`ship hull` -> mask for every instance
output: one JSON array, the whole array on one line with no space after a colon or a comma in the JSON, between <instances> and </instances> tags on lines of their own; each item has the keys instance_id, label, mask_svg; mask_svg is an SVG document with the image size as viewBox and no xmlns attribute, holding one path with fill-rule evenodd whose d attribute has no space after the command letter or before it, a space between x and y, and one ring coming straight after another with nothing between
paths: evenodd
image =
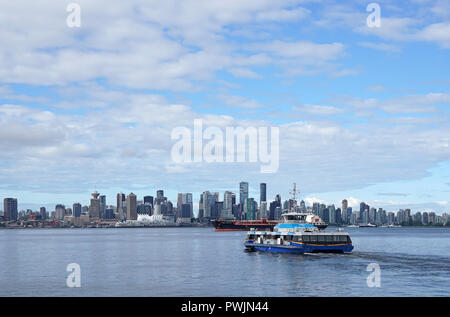
<instances>
[{"instance_id":1,"label":"ship hull","mask_svg":"<svg viewBox=\"0 0 450 317\"><path fill-rule=\"evenodd\" d=\"M298 254L309 253L348 253L352 252L353 248L353 244L331 245L311 245L307 244L289 245L263 244L258 244L248 242L244 244L246 249L248 251L275 252L276 253L294 253Z\"/></svg>"},{"instance_id":2,"label":"ship hull","mask_svg":"<svg viewBox=\"0 0 450 317\"><path fill-rule=\"evenodd\" d=\"M253 228L259 231L272 231L274 227L278 222L272 221L233 221L220 220L212 222L216 231L248 231Z\"/></svg>"}]
</instances>

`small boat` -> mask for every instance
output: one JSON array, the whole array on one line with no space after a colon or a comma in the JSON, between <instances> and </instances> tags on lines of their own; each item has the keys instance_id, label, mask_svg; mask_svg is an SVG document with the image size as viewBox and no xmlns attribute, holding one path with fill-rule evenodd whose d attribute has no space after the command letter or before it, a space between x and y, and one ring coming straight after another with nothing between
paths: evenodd
<instances>
[{"instance_id":1,"label":"small boat","mask_svg":"<svg viewBox=\"0 0 450 317\"><path fill-rule=\"evenodd\" d=\"M367 224L363 224L359 225L360 229L362 227L378 227L376 226L378 225L369 223Z\"/></svg>"}]
</instances>

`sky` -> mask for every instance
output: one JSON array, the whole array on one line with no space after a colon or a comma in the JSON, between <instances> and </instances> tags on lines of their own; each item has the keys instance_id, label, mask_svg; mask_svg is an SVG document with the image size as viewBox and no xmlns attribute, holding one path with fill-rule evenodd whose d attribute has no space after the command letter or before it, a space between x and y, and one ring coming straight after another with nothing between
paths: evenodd
<instances>
[{"instance_id":1,"label":"sky","mask_svg":"<svg viewBox=\"0 0 450 317\"><path fill-rule=\"evenodd\" d=\"M194 210L198 209L199 194L206 190L222 194L226 189L239 193L239 181L250 182L250 195L259 200L259 183L266 181L268 200L279 194L286 200L294 182L308 204L317 201L338 205L345 197L353 207L363 202L392 211L404 208L420 211L431 210L441 213L450 209L450 0L377 1L380 10L380 27L369 27L367 5L373 1L270 0L98 1L73 1L80 7L80 27L69 27L67 6L72 2L59 0L13 1L0 0L0 198L17 197L21 208L53 207L59 202L71 207L74 202L87 204L94 189L107 196L107 204L114 204L117 192L153 195L161 188L174 203L178 192L191 192L194 196ZM171 155L173 145L172 132L177 127L193 128L195 119L201 119L205 127L215 127L224 131L228 127L277 127L279 131L279 169L273 173L260 173L260 162L220 163L216 162L176 163Z\"/></svg>"}]
</instances>

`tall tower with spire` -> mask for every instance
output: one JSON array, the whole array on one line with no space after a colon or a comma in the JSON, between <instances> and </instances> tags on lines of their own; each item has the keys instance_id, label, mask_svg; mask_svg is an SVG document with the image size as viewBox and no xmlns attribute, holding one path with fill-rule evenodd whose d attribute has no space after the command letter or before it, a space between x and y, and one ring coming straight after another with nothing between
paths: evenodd
<instances>
[{"instance_id":1,"label":"tall tower with spire","mask_svg":"<svg viewBox=\"0 0 450 317\"><path fill-rule=\"evenodd\" d=\"M100 217L100 203L99 196L100 194L96 191L92 193L92 197L90 202L89 213L89 217L92 219L99 219Z\"/></svg>"}]
</instances>

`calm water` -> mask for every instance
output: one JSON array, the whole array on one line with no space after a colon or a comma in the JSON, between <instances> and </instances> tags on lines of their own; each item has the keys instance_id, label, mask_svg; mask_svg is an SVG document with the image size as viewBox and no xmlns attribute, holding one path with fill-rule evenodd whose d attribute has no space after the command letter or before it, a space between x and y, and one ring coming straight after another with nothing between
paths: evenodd
<instances>
[{"instance_id":1,"label":"calm water","mask_svg":"<svg viewBox=\"0 0 450 317\"><path fill-rule=\"evenodd\" d=\"M347 228L356 247L351 255L285 255L262 253L245 253L242 244L246 232L214 232L212 228L152 228L130 229L52 229L0 230L0 296L450 296L450 229L424 228ZM78 263L81 267L81 288L67 288L66 283L66 268L69 263ZM369 273L366 269L369 263L379 263L381 270L381 288L368 288L366 281Z\"/></svg>"}]
</instances>

